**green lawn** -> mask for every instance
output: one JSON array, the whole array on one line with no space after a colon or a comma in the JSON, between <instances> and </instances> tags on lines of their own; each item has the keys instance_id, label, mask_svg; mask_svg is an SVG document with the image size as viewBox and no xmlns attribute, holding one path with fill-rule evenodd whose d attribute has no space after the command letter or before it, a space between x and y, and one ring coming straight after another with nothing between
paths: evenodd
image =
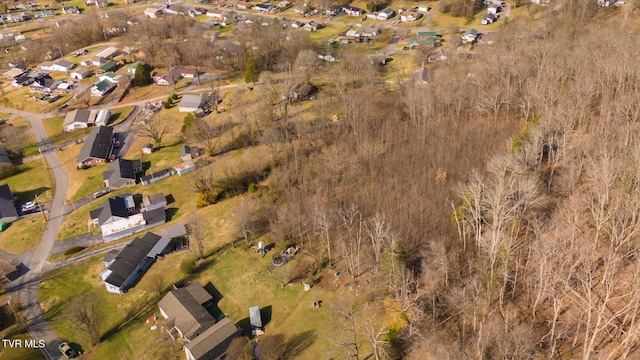
<instances>
[{"instance_id":1,"label":"green lawn","mask_svg":"<svg viewBox=\"0 0 640 360\"><path fill-rule=\"evenodd\" d=\"M37 246L45 226L45 222L41 214L35 214L11 223L9 227L4 231L0 233L0 248L5 251L12 254L20 254Z\"/></svg>"},{"instance_id":2,"label":"green lawn","mask_svg":"<svg viewBox=\"0 0 640 360\"><path fill-rule=\"evenodd\" d=\"M108 121L107 125L112 126L114 126L124 121L129 115L133 111L134 107L132 106L129 106L125 107L114 109Z\"/></svg>"},{"instance_id":3,"label":"green lawn","mask_svg":"<svg viewBox=\"0 0 640 360\"><path fill-rule=\"evenodd\" d=\"M106 169L106 165L103 164L82 170L77 168L77 158L84 143L79 144L73 143L57 153L66 171L69 179L69 186L66 198L68 202L73 202L102 188L103 182L103 173Z\"/></svg>"},{"instance_id":4,"label":"green lawn","mask_svg":"<svg viewBox=\"0 0 640 360\"><path fill-rule=\"evenodd\" d=\"M18 173L6 179L0 180L0 184L9 184L12 191L22 202L33 201L38 194L40 201L45 202L52 199L54 186L52 176L45 164L43 159L38 158L18 166Z\"/></svg>"},{"instance_id":5,"label":"green lawn","mask_svg":"<svg viewBox=\"0 0 640 360\"><path fill-rule=\"evenodd\" d=\"M55 117L44 120L43 124L49 138L52 143L57 145L66 143L77 139L87 135L91 130L90 128L85 129L81 129L70 132L65 132L63 126L64 121L64 117Z\"/></svg>"}]
</instances>

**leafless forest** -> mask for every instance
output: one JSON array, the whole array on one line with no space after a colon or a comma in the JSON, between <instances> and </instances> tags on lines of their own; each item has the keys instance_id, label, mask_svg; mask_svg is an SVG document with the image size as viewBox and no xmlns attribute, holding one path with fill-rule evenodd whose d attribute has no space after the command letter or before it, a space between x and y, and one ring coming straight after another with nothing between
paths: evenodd
<instances>
[{"instance_id":1,"label":"leafless forest","mask_svg":"<svg viewBox=\"0 0 640 360\"><path fill-rule=\"evenodd\" d=\"M639 356L640 263L638 238L640 227L640 145L637 131L640 109L638 102L638 37L619 21L622 15L586 2L567 1L535 22L513 22L496 34L492 50L471 59L454 56L452 60L431 70L428 84L405 85L389 91L366 61L351 61L348 53L332 70L325 88L332 93L327 109L335 110L338 122L327 124L321 121L327 114L319 111L319 121L289 126L288 156L273 171L268 181L278 196L269 230L284 240L316 243L329 262L346 269L355 280L377 278L381 295L393 298L408 322L393 342L398 357L421 359L633 358Z\"/></svg>"}]
</instances>

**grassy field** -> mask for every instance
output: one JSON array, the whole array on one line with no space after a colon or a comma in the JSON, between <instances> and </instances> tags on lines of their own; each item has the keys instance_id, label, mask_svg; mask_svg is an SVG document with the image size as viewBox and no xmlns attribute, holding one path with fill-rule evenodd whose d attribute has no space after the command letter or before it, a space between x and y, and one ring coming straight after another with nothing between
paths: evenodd
<instances>
[{"instance_id":1,"label":"grassy field","mask_svg":"<svg viewBox=\"0 0 640 360\"><path fill-rule=\"evenodd\" d=\"M0 323L2 324L2 328L0 331L0 337L3 339L20 339L25 340L31 338L26 330L15 316L11 308L7 304L9 298L4 295L0 297L0 302L3 304L0 308ZM45 358L41 351L37 349L25 348L3 348L0 352L0 360L21 360L25 359L36 360L45 359Z\"/></svg>"},{"instance_id":2,"label":"grassy field","mask_svg":"<svg viewBox=\"0 0 640 360\"><path fill-rule=\"evenodd\" d=\"M52 200L54 186L52 176L41 158L37 158L18 166L18 173L6 179L0 180L0 184L9 184L12 191L22 202L30 201L34 200L35 196L39 196L40 201L45 202Z\"/></svg>"},{"instance_id":3,"label":"grassy field","mask_svg":"<svg viewBox=\"0 0 640 360\"><path fill-rule=\"evenodd\" d=\"M12 254L20 254L35 247L39 241L45 226L45 222L41 214L35 214L25 218L13 222L5 231L0 232L0 248L5 251Z\"/></svg>"},{"instance_id":4,"label":"grassy field","mask_svg":"<svg viewBox=\"0 0 640 360\"><path fill-rule=\"evenodd\" d=\"M40 299L45 315L63 339L79 343L86 352L85 358L91 359L116 358L148 358L160 332L149 331L143 321L150 316L160 315L157 309L158 296L152 283L160 277L166 291L173 282L190 278L204 285L211 283L222 296L218 304L218 309L244 328L248 325L248 306L259 305L263 310L266 334L282 336L286 343L305 339L298 346L294 357L301 359L318 359L318 354L328 354L335 346L336 332L332 319L334 306L342 301L355 299L354 293L343 291L341 279L327 272L322 282L306 293L298 282L283 287L282 283L299 263L311 263L315 260L305 255L299 255L297 259L279 268L270 267L271 253L262 259L247 243L239 242L234 249L228 245L234 237L231 213L243 198L237 197L199 210L203 218L209 219L209 236L205 248L207 265L194 278L180 272L180 262L193 256L189 251L175 252L156 262L138 284L125 295L119 296L107 293L100 281L99 274L104 267L100 261L102 255L49 275L40 285ZM89 294L99 299L101 312L104 316L101 326L102 343L92 349L86 336L75 328L69 319L67 303L72 296ZM323 307L314 310L311 305L317 299L323 300ZM341 349L335 349L338 356ZM162 351L173 352L168 348Z\"/></svg>"},{"instance_id":5,"label":"grassy field","mask_svg":"<svg viewBox=\"0 0 640 360\"><path fill-rule=\"evenodd\" d=\"M39 151L34 137L31 131L31 127L30 123L27 119L20 117L13 117L6 123L16 127L24 127L28 134L27 140L24 146L23 153L24 157L34 155L39 153ZM2 114L0 114L0 118L3 118Z\"/></svg>"},{"instance_id":6,"label":"grassy field","mask_svg":"<svg viewBox=\"0 0 640 360\"><path fill-rule=\"evenodd\" d=\"M124 121L129 115L133 111L134 107L132 106L127 106L129 107L118 108L113 110L111 116L108 121L108 125L113 126L114 126Z\"/></svg>"},{"instance_id":7,"label":"grassy field","mask_svg":"<svg viewBox=\"0 0 640 360\"><path fill-rule=\"evenodd\" d=\"M55 118L50 118L43 121L43 124L51 143L59 145L72 141L87 135L91 130L90 128L85 129L81 129L70 132L65 132L63 126L64 121L64 117L53 117Z\"/></svg>"},{"instance_id":8,"label":"grassy field","mask_svg":"<svg viewBox=\"0 0 640 360\"><path fill-rule=\"evenodd\" d=\"M69 186L66 198L68 202L73 202L102 188L103 179L102 174L106 169L106 165L103 164L82 170L77 168L77 158L84 143L79 144L73 143L57 153L69 178Z\"/></svg>"}]
</instances>

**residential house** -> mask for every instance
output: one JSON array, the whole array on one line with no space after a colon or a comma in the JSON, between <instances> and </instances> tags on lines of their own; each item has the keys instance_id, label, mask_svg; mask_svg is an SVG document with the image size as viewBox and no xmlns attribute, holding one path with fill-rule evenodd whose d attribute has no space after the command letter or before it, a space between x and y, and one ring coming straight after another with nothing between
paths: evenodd
<instances>
[{"instance_id":1,"label":"residential house","mask_svg":"<svg viewBox=\"0 0 640 360\"><path fill-rule=\"evenodd\" d=\"M208 107L208 102L204 93L199 94L184 94L181 101L179 105L179 112L193 112L200 113Z\"/></svg>"},{"instance_id":2,"label":"residential house","mask_svg":"<svg viewBox=\"0 0 640 360\"><path fill-rule=\"evenodd\" d=\"M487 13L483 16L483 18L481 22L482 25L488 25L493 23L497 20L497 16L495 14Z\"/></svg>"},{"instance_id":3,"label":"residential house","mask_svg":"<svg viewBox=\"0 0 640 360\"><path fill-rule=\"evenodd\" d=\"M291 25L292 28L299 28L304 26L305 24L302 22L298 20L297 20L291 23Z\"/></svg>"},{"instance_id":4,"label":"residential house","mask_svg":"<svg viewBox=\"0 0 640 360\"><path fill-rule=\"evenodd\" d=\"M441 47L438 47L434 52L430 53L427 57L427 61L431 63L441 62L446 60L448 58L447 57Z\"/></svg>"},{"instance_id":5,"label":"residential house","mask_svg":"<svg viewBox=\"0 0 640 360\"><path fill-rule=\"evenodd\" d=\"M23 59L19 59L17 60L13 60L7 63L7 65L11 68L15 68L20 69L26 71L27 67L28 68L26 63Z\"/></svg>"},{"instance_id":6,"label":"residential house","mask_svg":"<svg viewBox=\"0 0 640 360\"><path fill-rule=\"evenodd\" d=\"M2 77L4 77L6 79L14 79L26 73L24 69L16 68L11 68L11 69L3 73L2 72Z\"/></svg>"},{"instance_id":7,"label":"residential house","mask_svg":"<svg viewBox=\"0 0 640 360\"><path fill-rule=\"evenodd\" d=\"M95 66L99 66L103 64L108 60L112 59L115 55L117 55L119 51L117 48L113 47L107 47L96 54L92 57L91 61Z\"/></svg>"},{"instance_id":8,"label":"residential house","mask_svg":"<svg viewBox=\"0 0 640 360\"><path fill-rule=\"evenodd\" d=\"M94 166L103 163L109 158L113 142L113 128L105 126L100 126L95 128L91 131L86 139L78 157L77 166L80 168L84 168Z\"/></svg>"},{"instance_id":9,"label":"residential house","mask_svg":"<svg viewBox=\"0 0 640 360\"><path fill-rule=\"evenodd\" d=\"M95 117L94 125L97 126L107 126L110 118L111 116L111 112L107 109L103 109L99 111Z\"/></svg>"},{"instance_id":10,"label":"residential house","mask_svg":"<svg viewBox=\"0 0 640 360\"><path fill-rule=\"evenodd\" d=\"M184 78L194 78L197 76L197 72L195 70L191 69L186 69L181 66L175 66L171 71L178 74L180 76Z\"/></svg>"},{"instance_id":11,"label":"residential house","mask_svg":"<svg viewBox=\"0 0 640 360\"><path fill-rule=\"evenodd\" d=\"M210 304L213 298L200 284L195 282L186 287L180 288L170 291L159 301L158 306L161 314L165 319L164 326L170 331L175 331L187 342L194 340L208 329L216 324L216 322L212 315L206 310L205 305Z\"/></svg>"},{"instance_id":12,"label":"residential house","mask_svg":"<svg viewBox=\"0 0 640 360\"><path fill-rule=\"evenodd\" d=\"M62 6L61 9L64 15L65 14L77 14L79 13L79 9L77 7L73 6Z\"/></svg>"},{"instance_id":13,"label":"residential house","mask_svg":"<svg viewBox=\"0 0 640 360\"><path fill-rule=\"evenodd\" d=\"M314 21L310 21L308 24L304 25L304 29L308 31L316 31L322 27L320 24Z\"/></svg>"},{"instance_id":14,"label":"residential house","mask_svg":"<svg viewBox=\"0 0 640 360\"><path fill-rule=\"evenodd\" d=\"M183 162L173 166L176 172L179 176L181 176L190 172L196 169L195 164L191 161L185 161Z\"/></svg>"},{"instance_id":15,"label":"residential house","mask_svg":"<svg viewBox=\"0 0 640 360\"><path fill-rule=\"evenodd\" d=\"M84 109L77 109L67 113L63 123L63 127L65 132L70 132L79 129L83 129L87 128L93 124L93 120L96 116L90 110Z\"/></svg>"},{"instance_id":16,"label":"residential house","mask_svg":"<svg viewBox=\"0 0 640 360\"><path fill-rule=\"evenodd\" d=\"M117 68L117 64L115 61L111 60L108 61L100 65L98 68L100 71L98 72L112 72L116 70Z\"/></svg>"},{"instance_id":17,"label":"residential house","mask_svg":"<svg viewBox=\"0 0 640 360\"><path fill-rule=\"evenodd\" d=\"M496 15L497 14L501 11L501 8L498 6L489 6L487 9L487 13Z\"/></svg>"},{"instance_id":18,"label":"residential house","mask_svg":"<svg viewBox=\"0 0 640 360\"><path fill-rule=\"evenodd\" d=\"M246 1L238 1L236 5L236 8L242 10L248 10L252 8L253 6L252 4Z\"/></svg>"},{"instance_id":19,"label":"residential house","mask_svg":"<svg viewBox=\"0 0 640 360\"><path fill-rule=\"evenodd\" d=\"M193 159L201 155L202 153L201 149L194 147L184 145L179 148L180 159L183 161L188 161Z\"/></svg>"},{"instance_id":20,"label":"residential house","mask_svg":"<svg viewBox=\"0 0 640 360\"><path fill-rule=\"evenodd\" d=\"M146 186L171 176L175 174L175 170L171 168L167 169L164 169L146 176L142 176L140 179L142 186Z\"/></svg>"},{"instance_id":21,"label":"residential house","mask_svg":"<svg viewBox=\"0 0 640 360\"><path fill-rule=\"evenodd\" d=\"M422 18L423 14L418 12L410 11L405 11L400 14L400 18L401 22L411 22L416 21Z\"/></svg>"},{"instance_id":22,"label":"residential house","mask_svg":"<svg viewBox=\"0 0 640 360\"><path fill-rule=\"evenodd\" d=\"M127 68L127 72L133 74L135 74L136 70L138 66L145 66L145 62L143 61L137 61L133 63Z\"/></svg>"},{"instance_id":23,"label":"residential house","mask_svg":"<svg viewBox=\"0 0 640 360\"><path fill-rule=\"evenodd\" d=\"M117 74L111 71L110 71L103 74L102 74L98 77L98 81L108 81L117 85L120 81L122 79L122 75Z\"/></svg>"},{"instance_id":24,"label":"residential house","mask_svg":"<svg viewBox=\"0 0 640 360\"><path fill-rule=\"evenodd\" d=\"M255 5L255 9L259 11L260 12L273 12L278 9L277 8L277 7L268 2L266 2L259 4Z\"/></svg>"},{"instance_id":25,"label":"residential house","mask_svg":"<svg viewBox=\"0 0 640 360\"><path fill-rule=\"evenodd\" d=\"M146 8L145 10L144 8L144 13L148 18L155 19L161 18L164 13L164 9L160 8Z\"/></svg>"},{"instance_id":26,"label":"residential house","mask_svg":"<svg viewBox=\"0 0 640 360\"><path fill-rule=\"evenodd\" d=\"M211 10L206 13L207 17L212 17L210 18L218 19L222 21L226 21L226 16L223 14L218 10Z\"/></svg>"},{"instance_id":27,"label":"residential house","mask_svg":"<svg viewBox=\"0 0 640 360\"><path fill-rule=\"evenodd\" d=\"M51 17L55 16L55 14L53 10L49 9L44 9L46 10L42 10L34 12L33 15L34 19L38 19L47 17Z\"/></svg>"},{"instance_id":28,"label":"residential house","mask_svg":"<svg viewBox=\"0 0 640 360\"><path fill-rule=\"evenodd\" d=\"M132 195L127 193L122 195L112 197L107 200L98 208L90 211L90 225L99 226L104 242L109 242L162 224L166 222L166 215L164 209L160 208L141 213L136 208L136 204Z\"/></svg>"},{"instance_id":29,"label":"residential house","mask_svg":"<svg viewBox=\"0 0 640 360\"><path fill-rule=\"evenodd\" d=\"M288 0L283 0L278 3L278 8L279 8L283 9L291 6L292 5L291 2L287 1Z\"/></svg>"},{"instance_id":30,"label":"residential house","mask_svg":"<svg viewBox=\"0 0 640 360\"><path fill-rule=\"evenodd\" d=\"M25 74L24 74L17 77L12 81L11 86L14 87L18 87L27 86L33 83L34 82L34 78L29 76Z\"/></svg>"},{"instance_id":31,"label":"residential house","mask_svg":"<svg viewBox=\"0 0 640 360\"><path fill-rule=\"evenodd\" d=\"M102 80L91 87L91 96L103 96L107 94L111 91L117 86L113 83L107 80Z\"/></svg>"},{"instance_id":32,"label":"residential house","mask_svg":"<svg viewBox=\"0 0 640 360\"><path fill-rule=\"evenodd\" d=\"M360 32L361 37L365 37L372 38L378 36L380 33L380 29L376 27L368 26L364 26Z\"/></svg>"},{"instance_id":33,"label":"residential house","mask_svg":"<svg viewBox=\"0 0 640 360\"><path fill-rule=\"evenodd\" d=\"M96 7L101 8L107 7L109 5L108 0L95 0L95 3Z\"/></svg>"},{"instance_id":34,"label":"residential house","mask_svg":"<svg viewBox=\"0 0 640 360\"><path fill-rule=\"evenodd\" d=\"M17 199L12 193L8 184L0 185L0 222L9 223L15 220L19 217L17 206Z\"/></svg>"},{"instance_id":35,"label":"residential house","mask_svg":"<svg viewBox=\"0 0 640 360\"><path fill-rule=\"evenodd\" d=\"M119 158L107 165L107 170L103 172L103 186L112 189L118 189L135 185L137 176L142 170L141 162L139 159L133 160L128 160Z\"/></svg>"},{"instance_id":36,"label":"residential house","mask_svg":"<svg viewBox=\"0 0 640 360\"><path fill-rule=\"evenodd\" d=\"M152 195L144 196L142 200L142 211L151 211L159 208L163 208L167 206L167 200L164 194L156 194Z\"/></svg>"},{"instance_id":37,"label":"residential house","mask_svg":"<svg viewBox=\"0 0 640 360\"><path fill-rule=\"evenodd\" d=\"M395 15L395 11L390 8L385 8L377 13L377 19L380 20L387 20L391 18Z\"/></svg>"},{"instance_id":38,"label":"residential house","mask_svg":"<svg viewBox=\"0 0 640 360\"><path fill-rule=\"evenodd\" d=\"M92 71L88 69L83 67L79 67L70 74L71 78L80 80L85 79L93 75Z\"/></svg>"},{"instance_id":39,"label":"residential house","mask_svg":"<svg viewBox=\"0 0 640 360\"><path fill-rule=\"evenodd\" d=\"M347 16L351 16L356 17L364 15L365 11L359 8L350 6L344 6L342 9L345 13Z\"/></svg>"},{"instance_id":40,"label":"residential house","mask_svg":"<svg viewBox=\"0 0 640 360\"><path fill-rule=\"evenodd\" d=\"M335 56L331 54L324 55L320 54L318 54L318 57L322 60L330 62L335 62L336 60Z\"/></svg>"},{"instance_id":41,"label":"residential house","mask_svg":"<svg viewBox=\"0 0 640 360\"><path fill-rule=\"evenodd\" d=\"M463 34L461 38L464 43L476 41L479 35L478 31L475 29L467 29Z\"/></svg>"},{"instance_id":42,"label":"residential house","mask_svg":"<svg viewBox=\"0 0 640 360\"><path fill-rule=\"evenodd\" d=\"M428 5L419 5L417 9L418 12L423 13L427 13L430 9Z\"/></svg>"},{"instance_id":43,"label":"residential house","mask_svg":"<svg viewBox=\"0 0 640 360\"><path fill-rule=\"evenodd\" d=\"M188 12L188 15L191 17L195 17L203 15L203 13L199 11L194 9L190 9Z\"/></svg>"},{"instance_id":44,"label":"residential house","mask_svg":"<svg viewBox=\"0 0 640 360\"><path fill-rule=\"evenodd\" d=\"M227 359L227 352L233 340L240 335L237 326L227 317L225 317L202 333L201 335L184 345L184 348L187 360L210 360L208 359L220 360Z\"/></svg>"},{"instance_id":45,"label":"residential house","mask_svg":"<svg viewBox=\"0 0 640 360\"><path fill-rule=\"evenodd\" d=\"M617 0L597 0L597 4L604 7L608 7L616 3Z\"/></svg>"},{"instance_id":46,"label":"residential house","mask_svg":"<svg viewBox=\"0 0 640 360\"><path fill-rule=\"evenodd\" d=\"M140 238L136 238L123 248L110 263L110 264L100 275L103 282L108 292L120 294L126 293L142 277L155 261L157 257L162 255L171 239L161 237L153 233L149 232Z\"/></svg>"},{"instance_id":47,"label":"residential house","mask_svg":"<svg viewBox=\"0 0 640 360\"><path fill-rule=\"evenodd\" d=\"M34 82L31 84L30 89L31 92L44 93L50 93L54 90L58 88L58 86L63 82L56 80L52 79L49 75L41 73L34 77Z\"/></svg>"}]
</instances>

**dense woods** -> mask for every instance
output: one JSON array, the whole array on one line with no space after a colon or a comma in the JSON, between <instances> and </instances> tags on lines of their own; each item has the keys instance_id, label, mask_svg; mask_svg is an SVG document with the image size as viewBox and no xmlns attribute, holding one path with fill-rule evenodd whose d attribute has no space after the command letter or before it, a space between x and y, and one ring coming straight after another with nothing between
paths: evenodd
<instances>
[{"instance_id":1,"label":"dense woods","mask_svg":"<svg viewBox=\"0 0 640 360\"><path fill-rule=\"evenodd\" d=\"M586 3L567 3L564 11L548 12L538 22L513 22L494 35L492 50L469 58L455 57L447 63L428 69L428 82L412 82L393 90L381 80L380 70L357 54L343 53L320 87L329 92L312 121L299 121L300 113L289 113L287 123L283 112L273 112L270 128L284 128L283 152L269 178L271 204L270 235L281 241L306 243L324 257L326 265L344 270L354 279L354 284L375 297L393 302L406 321L380 347L395 348L386 355L411 358L476 358L524 359L537 357L560 358L631 358L636 355L639 305L638 219L639 147L637 132L638 104L637 37L605 18L613 14L593 8ZM598 25L589 25L599 15Z\"/></svg>"}]
</instances>

